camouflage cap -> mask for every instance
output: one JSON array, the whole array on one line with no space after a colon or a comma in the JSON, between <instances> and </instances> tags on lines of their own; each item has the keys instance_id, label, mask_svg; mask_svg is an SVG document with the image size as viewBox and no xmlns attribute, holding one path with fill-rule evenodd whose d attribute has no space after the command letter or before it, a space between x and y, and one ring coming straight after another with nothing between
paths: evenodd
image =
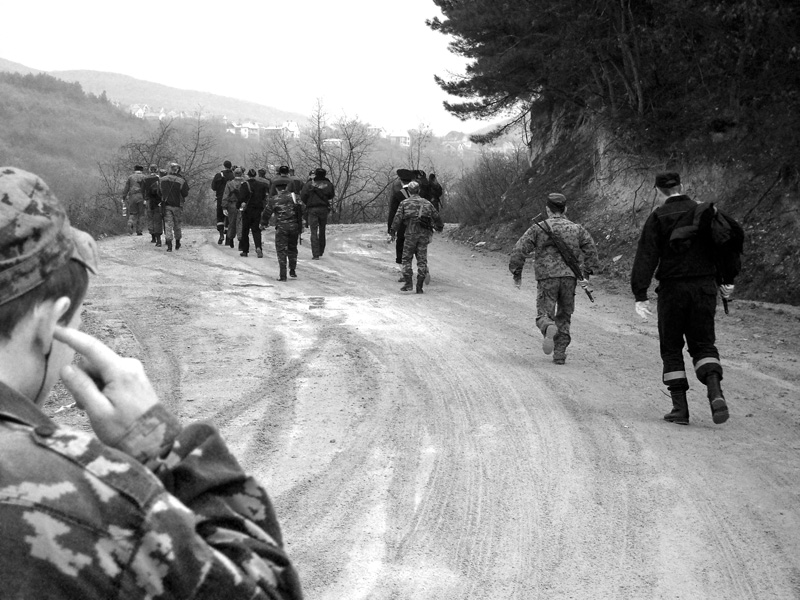
<instances>
[{"instance_id":1,"label":"camouflage cap","mask_svg":"<svg viewBox=\"0 0 800 600\"><path fill-rule=\"evenodd\" d=\"M42 180L36 175L14 167L0 167L0 305L10 301L33 289L45 281L49 275L64 265L71 259L77 260L93 273L97 274L97 248L94 240L86 233L71 227L63 206Z\"/></svg>"}]
</instances>

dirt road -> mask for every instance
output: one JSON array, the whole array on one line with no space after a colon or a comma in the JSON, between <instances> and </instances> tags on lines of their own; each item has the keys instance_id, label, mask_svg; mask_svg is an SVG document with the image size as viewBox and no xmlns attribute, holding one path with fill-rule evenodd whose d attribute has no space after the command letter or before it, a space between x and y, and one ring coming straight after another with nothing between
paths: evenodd
<instances>
[{"instance_id":1,"label":"dirt road","mask_svg":"<svg viewBox=\"0 0 800 600\"><path fill-rule=\"evenodd\" d=\"M624 287L597 279L595 305L579 293L567 365L557 367L543 352L533 324L535 289L531 268L526 270L522 291L513 287L504 255L480 252L437 236L429 251L433 278L424 295L400 294L396 266L382 226L332 226L324 259L312 262L307 239L301 249L297 280L279 284L271 234L263 260L217 245L215 231L188 230L182 250L168 254L148 244L146 235L101 241L102 275L94 280L84 317L85 328L123 353L142 359L164 401L185 420L213 419L247 470L257 475L275 500L290 554L297 563L308 599L478 599L589 598L772 599L800 597L800 311L737 300L717 324L732 419L722 426L713 426L701 385L690 381L691 426L673 426L660 419L671 403L661 383L656 323L639 321ZM83 417L58 391L46 409L59 420L86 427Z\"/></svg>"}]
</instances>

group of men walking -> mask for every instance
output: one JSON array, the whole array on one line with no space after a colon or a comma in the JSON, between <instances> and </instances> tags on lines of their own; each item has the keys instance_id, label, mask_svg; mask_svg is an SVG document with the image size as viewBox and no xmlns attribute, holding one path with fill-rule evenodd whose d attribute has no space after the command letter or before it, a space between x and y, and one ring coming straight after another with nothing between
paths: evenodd
<instances>
[{"instance_id":1,"label":"group of men walking","mask_svg":"<svg viewBox=\"0 0 800 600\"><path fill-rule=\"evenodd\" d=\"M182 231L182 213L185 200L189 192L189 187L184 177L181 176L181 167L176 163L171 163L168 170L160 170L156 164L150 165L148 173L144 174L142 165L135 165L133 174L128 177L122 194L123 206L123 215L127 214L129 234L143 235L143 223L146 223L152 242L158 247L162 246L161 237L164 233L167 252L172 252L174 240L176 250L181 247Z\"/></svg>"},{"instance_id":2,"label":"group of men walking","mask_svg":"<svg viewBox=\"0 0 800 600\"><path fill-rule=\"evenodd\" d=\"M312 260L319 260L324 254L326 243L326 227L335 194L335 189L324 168L316 168L305 181L296 175L289 166L280 166L274 181L267 178L267 168L249 169L245 180L243 167L232 167L231 161L223 162L223 169L214 176L211 186L216 195L218 243L234 248L237 239L240 256L247 257L250 251L250 235L258 258L263 258L262 236L260 232L268 227L273 216L275 223L275 248L279 266L279 281L287 281L287 277L297 277L298 242L304 227L308 226L311 232Z\"/></svg>"},{"instance_id":3,"label":"group of men walking","mask_svg":"<svg viewBox=\"0 0 800 600\"><path fill-rule=\"evenodd\" d=\"M663 416L666 421L682 425L689 425L688 389L689 383L684 364L683 349L687 345L697 379L706 386L712 419L715 424L725 423L729 417L728 407L721 388L723 373L715 338L715 314L718 293L726 304L731 297L739 264L729 269L724 252L740 252L744 234L738 224L710 204L699 204L684 194L679 173L669 172L656 175L654 188L663 204L651 213L642 230L631 274L631 287L635 300L635 312L644 319L652 316L647 293L654 275L658 281L658 327L662 365L662 381L669 390L673 405L672 410ZM564 365L566 361L566 351L571 341L570 327L578 282L592 295L587 282L598 266L597 251L592 237L584 227L565 218L567 199L561 193L551 193L546 204L547 219L532 225L517 242L510 256L509 265L515 284L519 287L526 258L534 254L534 271L537 282L536 324L542 335L542 347L545 354L553 354L553 363ZM713 224L717 215L724 224L727 248L723 249L715 239L718 235Z\"/></svg>"}]
</instances>

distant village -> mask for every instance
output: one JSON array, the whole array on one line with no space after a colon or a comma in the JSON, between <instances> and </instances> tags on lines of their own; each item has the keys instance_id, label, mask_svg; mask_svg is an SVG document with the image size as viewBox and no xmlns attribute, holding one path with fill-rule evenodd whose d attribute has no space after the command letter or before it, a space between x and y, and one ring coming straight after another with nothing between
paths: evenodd
<instances>
[{"instance_id":1,"label":"distant village","mask_svg":"<svg viewBox=\"0 0 800 600\"><path fill-rule=\"evenodd\" d=\"M201 115L201 118L209 119L220 118L225 124L227 133L247 139L266 139L270 137L280 137L284 139L298 139L301 133L300 128L296 121L286 121L281 124L265 125L255 122L241 122L229 121L226 116ZM195 118L195 114L176 110L167 110L163 107L156 111L146 104L133 104L129 106L129 113L140 119L155 120ZM476 149L468 134L452 131L442 138L437 138L446 152L461 154ZM368 131L379 138L401 147L410 147L412 139L409 131L390 131L378 126L369 126ZM508 153L515 151L516 145L510 141L497 143L486 149L493 152ZM325 146L341 147L345 140L335 137L335 129L329 128L330 137L322 139Z\"/></svg>"}]
</instances>

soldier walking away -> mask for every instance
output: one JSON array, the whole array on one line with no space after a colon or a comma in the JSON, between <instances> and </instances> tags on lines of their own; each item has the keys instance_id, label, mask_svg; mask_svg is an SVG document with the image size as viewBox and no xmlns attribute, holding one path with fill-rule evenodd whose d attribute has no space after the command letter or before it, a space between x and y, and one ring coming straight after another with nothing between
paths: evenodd
<instances>
[{"instance_id":1,"label":"soldier walking away","mask_svg":"<svg viewBox=\"0 0 800 600\"><path fill-rule=\"evenodd\" d=\"M410 196L407 187L409 183L413 180L413 172L407 169L399 169L396 171L398 179L392 186L392 193L389 204L387 228L388 234L392 236L395 241L395 263L402 265L403 251L405 239L405 223L401 222L397 229L393 232L392 227L397 211L401 203ZM401 276L400 281L405 281L405 277Z\"/></svg>"},{"instance_id":2,"label":"soldier walking away","mask_svg":"<svg viewBox=\"0 0 800 600\"><path fill-rule=\"evenodd\" d=\"M527 255L534 253L534 275L537 281L536 324L543 336L542 350L546 355L553 354L553 363L561 365L565 364L567 348L571 341L571 317L574 311L576 289L578 278L568 262L574 262L568 257L563 257L556 244L559 239L581 267L582 282L588 282L588 278L598 267L598 258L596 246L589 232L583 226L566 219L566 197L559 193L550 193L546 203L547 218L542 224L534 223L517 242L510 255L509 268L514 278L515 284L519 287Z\"/></svg>"},{"instance_id":3,"label":"soldier walking away","mask_svg":"<svg viewBox=\"0 0 800 600\"><path fill-rule=\"evenodd\" d=\"M189 187L185 179L179 176L180 166L176 163L171 163L169 174L161 178L159 184L164 218L165 238L168 252L172 252L172 242L174 237L176 250L180 249L182 236L182 208L189 191Z\"/></svg>"},{"instance_id":4,"label":"soldier walking away","mask_svg":"<svg viewBox=\"0 0 800 600\"><path fill-rule=\"evenodd\" d=\"M728 407L721 389L723 371L718 350L715 344L715 316L717 291L715 251L710 235L696 237L679 246L670 244L670 237L681 220L699 205L684 193L679 174L673 171L656 175L655 187L663 204L654 210L645 222L639 241L631 276L631 284L637 314L644 319L652 315L648 298L648 290L654 274L657 281L657 314L660 350L663 365L662 380L670 392L673 406L672 411L664 415L665 421L688 426L689 412L687 393L689 386L683 358L684 340L692 360L696 376L700 382L706 386L713 422L720 425L729 419ZM733 289L733 284L719 286L723 299L729 299Z\"/></svg>"},{"instance_id":5,"label":"soldier walking away","mask_svg":"<svg viewBox=\"0 0 800 600\"><path fill-rule=\"evenodd\" d=\"M142 222L144 218L144 201L142 183L145 177L142 166L136 165L134 168L134 173L129 176L126 181L122 196L123 205L126 206L128 217L127 225L129 230L129 235L137 234L142 236Z\"/></svg>"},{"instance_id":6,"label":"soldier walking away","mask_svg":"<svg viewBox=\"0 0 800 600\"><path fill-rule=\"evenodd\" d=\"M290 277L297 277L296 272L298 249L298 239L303 227L303 206L297 194L289 191L290 183L281 181L276 188L273 181L273 186L276 190L276 195L270 197L261 217L261 228L266 229L273 214L276 221L275 246L279 267L279 281L287 281L287 259Z\"/></svg>"},{"instance_id":7,"label":"soldier walking away","mask_svg":"<svg viewBox=\"0 0 800 600\"><path fill-rule=\"evenodd\" d=\"M216 196L216 227L219 233L218 245L223 244L227 231L227 218L224 212L225 207L223 200L227 182L232 180L234 176L231 166L231 162L228 160L223 161L223 170L215 174L212 180L211 187Z\"/></svg>"},{"instance_id":8,"label":"soldier walking away","mask_svg":"<svg viewBox=\"0 0 800 600\"><path fill-rule=\"evenodd\" d=\"M429 183L431 192L431 203L433 204L437 211L441 212L442 206L443 206L442 199L443 193L443 189L441 185L438 181L435 174L431 173L429 176Z\"/></svg>"},{"instance_id":9,"label":"soldier walking away","mask_svg":"<svg viewBox=\"0 0 800 600\"><path fill-rule=\"evenodd\" d=\"M12 167L0 168L0 262L0 493L2 597L18 599L199 598L302 599L297 573L283 548L282 536L272 503L263 488L240 468L215 426L208 423L182 424L159 400L139 361L121 357L100 341L79 331L82 307L92 273L97 273L97 248L90 235L72 228L63 206L38 176ZM59 378L88 417L93 431L71 430L53 422L41 408ZM75 352L84 357L73 365Z\"/></svg>"},{"instance_id":10,"label":"soldier walking away","mask_svg":"<svg viewBox=\"0 0 800 600\"><path fill-rule=\"evenodd\" d=\"M242 233L239 245L240 256L248 257L250 245L249 240L251 232L258 259L263 257L260 223L261 214L266 204L266 199L268 191L268 185L266 181L258 178L256 170L251 168L248 172L248 180L243 183L239 190L246 188L250 191L246 195L245 205L241 213L242 221L241 227Z\"/></svg>"},{"instance_id":11,"label":"soldier walking away","mask_svg":"<svg viewBox=\"0 0 800 600\"><path fill-rule=\"evenodd\" d=\"M226 241L226 245L231 248L235 248L234 241L237 236L241 203L240 196L241 194L240 189L244 181L242 168L236 167L233 172L234 178L226 183L224 191L223 204L223 214L227 218Z\"/></svg>"},{"instance_id":12,"label":"soldier walking away","mask_svg":"<svg viewBox=\"0 0 800 600\"><path fill-rule=\"evenodd\" d=\"M275 196L281 190L291 193L293 192L299 196L304 186L302 179L291 174L291 170L287 165L283 165L278 168L278 176L271 182L269 196Z\"/></svg>"},{"instance_id":13,"label":"soldier walking away","mask_svg":"<svg viewBox=\"0 0 800 600\"><path fill-rule=\"evenodd\" d=\"M390 234L395 235L401 225L405 224L405 238L402 259L404 285L400 291L412 291L413 271L412 261L416 256L417 266L417 273L416 294L423 294L423 285L428 271L427 248L433 234L433 230L443 231L443 223L438 213L430 202L419 195L420 187L416 181L411 181L407 186L409 197L400 203L390 229Z\"/></svg>"},{"instance_id":14,"label":"soldier walking away","mask_svg":"<svg viewBox=\"0 0 800 600\"><path fill-rule=\"evenodd\" d=\"M326 245L326 227L329 214L331 210L331 202L336 194L333 184L326 178L326 170L322 168L316 168L313 179L305 183L300 196L305 208L307 222L310 229L310 235L312 251L312 260L318 260L324 253Z\"/></svg>"},{"instance_id":15,"label":"soldier walking away","mask_svg":"<svg viewBox=\"0 0 800 600\"><path fill-rule=\"evenodd\" d=\"M163 232L163 219L160 207L160 194L159 183L158 166L154 164L149 166L149 172L144 179L142 185L149 230L151 234L151 243L155 243L156 247L161 247L161 236Z\"/></svg>"}]
</instances>

